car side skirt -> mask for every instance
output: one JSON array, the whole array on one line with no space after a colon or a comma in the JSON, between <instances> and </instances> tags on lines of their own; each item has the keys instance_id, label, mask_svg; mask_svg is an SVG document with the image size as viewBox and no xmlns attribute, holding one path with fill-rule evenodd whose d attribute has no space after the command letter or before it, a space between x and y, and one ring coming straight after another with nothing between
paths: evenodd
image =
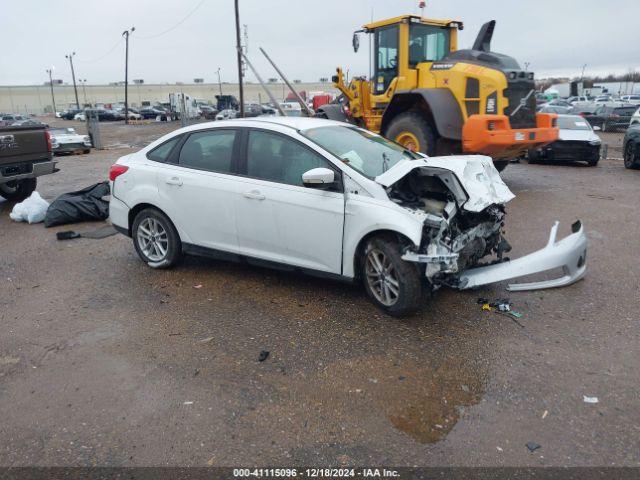
<instances>
[{"instance_id":1,"label":"car side skirt","mask_svg":"<svg viewBox=\"0 0 640 480\"><path fill-rule=\"evenodd\" d=\"M237 263L242 263L250 265L288 272L295 272L319 278L323 278L346 283L355 283L355 279L338 274L300 267L294 266L288 264L260 259L255 257L228 252L183 242L182 245L183 252L190 255L198 256ZM126 232L123 228L121 234ZM119 231L121 229L115 228Z\"/></svg>"}]
</instances>

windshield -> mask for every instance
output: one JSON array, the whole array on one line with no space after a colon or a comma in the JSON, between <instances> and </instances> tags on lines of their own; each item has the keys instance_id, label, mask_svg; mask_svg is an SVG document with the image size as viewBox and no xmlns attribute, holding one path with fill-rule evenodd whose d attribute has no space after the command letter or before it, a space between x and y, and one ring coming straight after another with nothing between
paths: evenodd
<instances>
[{"instance_id":1,"label":"windshield","mask_svg":"<svg viewBox=\"0 0 640 480\"><path fill-rule=\"evenodd\" d=\"M557 121L559 129L576 130L591 130L589 123L585 121L582 117L576 116L572 116L568 117L558 117Z\"/></svg>"},{"instance_id":2,"label":"windshield","mask_svg":"<svg viewBox=\"0 0 640 480\"><path fill-rule=\"evenodd\" d=\"M420 156L376 134L353 127L333 126L315 128L302 131L300 133L337 157L352 168L366 176L373 178L383 173L402 160L411 160L421 158Z\"/></svg>"}]
</instances>

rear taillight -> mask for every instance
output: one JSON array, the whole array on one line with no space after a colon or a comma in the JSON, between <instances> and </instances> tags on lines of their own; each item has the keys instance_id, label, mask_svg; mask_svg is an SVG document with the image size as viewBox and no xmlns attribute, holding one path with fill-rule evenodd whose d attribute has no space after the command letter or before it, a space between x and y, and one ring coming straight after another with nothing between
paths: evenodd
<instances>
[{"instance_id":1,"label":"rear taillight","mask_svg":"<svg viewBox=\"0 0 640 480\"><path fill-rule=\"evenodd\" d=\"M47 130L45 130L45 136L47 144L47 150L49 153L52 152L52 140L50 132Z\"/></svg>"},{"instance_id":2,"label":"rear taillight","mask_svg":"<svg viewBox=\"0 0 640 480\"><path fill-rule=\"evenodd\" d=\"M129 167L123 165L115 164L110 167L109 174L109 179L110 181L114 181L117 177L123 174L128 171Z\"/></svg>"}]
</instances>

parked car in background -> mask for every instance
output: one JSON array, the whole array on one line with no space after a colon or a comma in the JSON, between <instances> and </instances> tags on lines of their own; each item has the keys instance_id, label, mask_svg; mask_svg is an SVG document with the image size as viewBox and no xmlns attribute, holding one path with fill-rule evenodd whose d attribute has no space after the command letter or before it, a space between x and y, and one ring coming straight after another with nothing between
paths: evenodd
<instances>
[{"instance_id":1,"label":"parked car in background","mask_svg":"<svg viewBox=\"0 0 640 480\"><path fill-rule=\"evenodd\" d=\"M90 137L87 135L78 134L74 128L70 127L71 128L53 128L49 130L51 136L52 148L54 154L82 152L86 154L90 152L92 146Z\"/></svg>"},{"instance_id":2,"label":"parked car in background","mask_svg":"<svg viewBox=\"0 0 640 480\"><path fill-rule=\"evenodd\" d=\"M572 112L572 107L561 106L559 105L550 105L548 104L540 106L537 110L538 113L548 113L563 114L567 114Z\"/></svg>"},{"instance_id":3,"label":"parked car in background","mask_svg":"<svg viewBox=\"0 0 640 480\"><path fill-rule=\"evenodd\" d=\"M201 114L203 118L210 120L215 120L217 114L219 113L217 109L211 106L207 105L200 105L199 107L202 113Z\"/></svg>"},{"instance_id":4,"label":"parked car in background","mask_svg":"<svg viewBox=\"0 0 640 480\"><path fill-rule=\"evenodd\" d=\"M610 105L601 105L592 115L585 117L593 127L599 127L603 132L624 129L626 130L630 124L633 115L636 111L637 107L633 105L620 106Z\"/></svg>"},{"instance_id":5,"label":"parked car in background","mask_svg":"<svg viewBox=\"0 0 640 480\"><path fill-rule=\"evenodd\" d=\"M80 109L68 109L70 110L63 111L60 116L60 118L62 118L66 120L73 120L76 114L81 113L85 112L84 111Z\"/></svg>"},{"instance_id":6,"label":"parked car in background","mask_svg":"<svg viewBox=\"0 0 640 480\"><path fill-rule=\"evenodd\" d=\"M634 94L632 95L624 95L620 97L620 101L636 105L640 105L640 95Z\"/></svg>"},{"instance_id":7,"label":"parked car in background","mask_svg":"<svg viewBox=\"0 0 640 480\"><path fill-rule=\"evenodd\" d=\"M625 167L629 169L640 169L640 124L636 123L628 128L623 141L623 155Z\"/></svg>"},{"instance_id":8,"label":"parked car in background","mask_svg":"<svg viewBox=\"0 0 640 480\"><path fill-rule=\"evenodd\" d=\"M166 116L167 114L165 110L161 110L153 107L145 107L141 109L137 112L142 116L143 119L156 119L156 117L161 116Z\"/></svg>"},{"instance_id":9,"label":"parked car in background","mask_svg":"<svg viewBox=\"0 0 640 480\"><path fill-rule=\"evenodd\" d=\"M370 298L386 313L400 317L421 307L423 296L445 286L463 289L562 268L562 278L525 285L527 289L573 284L585 274L587 240L580 222L574 223L571 236L555 242L556 222L547 247L521 259L480 265L484 257L495 254L498 261L509 248L503 236L506 203L515 196L503 182L489 157L454 155L434 158L410 151L371 132L345 123L315 118L281 117L244 119L194 125L174 131L137 152L121 157L109 172L111 190L110 219L116 230L130 237L141 260L152 268L167 268L176 264L184 253L195 253L300 271L351 282L361 280Z\"/></svg>"},{"instance_id":10,"label":"parked car in background","mask_svg":"<svg viewBox=\"0 0 640 480\"><path fill-rule=\"evenodd\" d=\"M640 108L638 108L634 113L632 116L630 123L630 127L632 125L640 124Z\"/></svg>"},{"instance_id":11,"label":"parked car in background","mask_svg":"<svg viewBox=\"0 0 640 480\"><path fill-rule=\"evenodd\" d=\"M233 109L224 109L216 115L216 120L222 120L233 119L237 117L237 111Z\"/></svg>"},{"instance_id":12,"label":"parked car in background","mask_svg":"<svg viewBox=\"0 0 640 480\"><path fill-rule=\"evenodd\" d=\"M567 99L566 102L572 105L575 103L585 103L589 101L588 97L586 96L572 96Z\"/></svg>"},{"instance_id":13,"label":"parked car in background","mask_svg":"<svg viewBox=\"0 0 640 480\"><path fill-rule=\"evenodd\" d=\"M128 108L128 115L127 115L129 120L139 120L143 118L142 116L137 109L133 108ZM116 110L123 120L125 117L125 109L123 108L116 109Z\"/></svg>"},{"instance_id":14,"label":"parked car in background","mask_svg":"<svg viewBox=\"0 0 640 480\"><path fill-rule=\"evenodd\" d=\"M580 104L574 107L571 114L579 115L586 118L592 115L600 108L599 104L590 103L588 104Z\"/></svg>"},{"instance_id":15,"label":"parked car in background","mask_svg":"<svg viewBox=\"0 0 640 480\"><path fill-rule=\"evenodd\" d=\"M5 126L10 125L17 121L24 120L26 119L22 115L16 114L0 114L0 126Z\"/></svg>"},{"instance_id":16,"label":"parked car in background","mask_svg":"<svg viewBox=\"0 0 640 480\"><path fill-rule=\"evenodd\" d=\"M557 122L559 129L559 139L552 143L541 148L529 150L528 154L529 162L533 163L541 161L550 162L559 161L563 162L570 161L576 161L585 162L590 166L596 166L600 158L601 140L584 117L576 115L558 115Z\"/></svg>"},{"instance_id":17,"label":"parked car in background","mask_svg":"<svg viewBox=\"0 0 640 480\"><path fill-rule=\"evenodd\" d=\"M74 116L74 120L79 121L86 121L86 114L83 110L83 112L78 113Z\"/></svg>"},{"instance_id":18,"label":"parked car in background","mask_svg":"<svg viewBox=\"0 0 640 480\"><path fill-rule=\"evenodd\" d=\"M594 100L594 103L605 103L609 102L613 100L612 95L608 94L604 95L597 96Z\"/></svg>"},{"instance_id":19,"label":"parked car in background","mask_svg":"<svg viewBox=\"0 0 640 480\"><path fill-rule=\"evenodd\" d=\"M48 124L46 124L36 119L24 119L22 120L17 120L11 123L12 126L31 126L48 127Z\"/></svg>"}]
</instances>

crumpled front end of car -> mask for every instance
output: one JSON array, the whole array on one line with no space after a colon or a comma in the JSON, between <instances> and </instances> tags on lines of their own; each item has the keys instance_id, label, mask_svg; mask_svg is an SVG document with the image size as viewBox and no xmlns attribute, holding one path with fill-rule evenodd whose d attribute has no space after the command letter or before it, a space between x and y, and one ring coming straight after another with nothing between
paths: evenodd
<instances>
[{"instance_id":1,"label":"crumpled front end of car","mask_svg":"<svg viewBox=\"0 0 640 480\"><path fill-rule=\"evenodd\" d=\"M403 260L423 265L425 278L432 287L447 286L463 289L561 268L565 274L558 279L509 287L513 289L534 289L567 285L583 278L586 268L586 237L581 224L577 224L572 235L556 243L557 223L552 232L552 239L544 249L516 260L511 260L504 255L512 249L504 236L505 204L515 197L500 177L490 158L479 156L453 156L428 158L398 165L375 180L386 187L387 194L392 201L416 215L423 224L422 240L419 247L408 247L403 254Z\"/></svg>"}]
</instances>

